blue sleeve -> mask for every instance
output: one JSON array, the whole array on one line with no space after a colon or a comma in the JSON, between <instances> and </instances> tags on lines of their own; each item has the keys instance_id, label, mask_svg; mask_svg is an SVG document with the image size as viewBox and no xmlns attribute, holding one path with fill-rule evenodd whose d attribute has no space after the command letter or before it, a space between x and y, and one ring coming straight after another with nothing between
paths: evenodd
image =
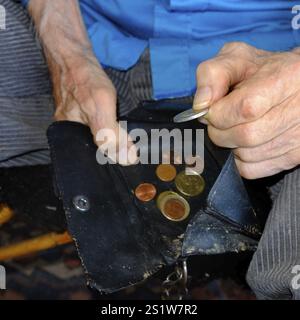
<instances>
[{"instance_id":1,"label":"blue sleeve","mask_svg":"<svg viewBox=\"0 0 300 320\"><path fill-rule=\"evenodd\" d=\"M25 8L28 4L30 0L21 0L22 3Z\"/></svg>"}]
</instances>

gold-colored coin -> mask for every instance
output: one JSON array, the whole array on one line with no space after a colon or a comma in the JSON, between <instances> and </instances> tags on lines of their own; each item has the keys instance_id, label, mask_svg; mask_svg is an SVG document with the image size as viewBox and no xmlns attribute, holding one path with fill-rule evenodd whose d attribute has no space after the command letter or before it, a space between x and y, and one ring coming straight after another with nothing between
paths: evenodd
<instances>
[{"instance_id":1,"label":"gold-colored coin","mask_svg":"<svg viewBox=\"0 0 300 320\"><path fill-rule=\"evenodd\" d=\"M157 205L163 215L168 219L172 221L176 221L177 222L182 221L188 217L190 212L190 207L188 203L183 197L176 193L171 191L167 191L160 194L157 200Z\"/></svg>"},{"instance_id":2,"label":"gold-colored coin","mask_svg":"<svg viewBox=\"0 0 300 320\"><path fill-rule=\"evenodd\" d=\"M202 176L195 172L193 172L189 170L188 173L185 171L180 172L177 176L175 180L175 184L178 191L184 195L192 197L196 196L200 194L204 191L205 186L205 182Z\"/></svg>"},{"instance_id":3,"label":"gold-colored coin","mask_svg":"<svg viewBox=\"0 0 300 320\"><path fill-rule=\"evenodd\" d=\"M135 195L140 201L147 202L153 200L156 195L156 189L154 185L149 183L141 183L135 190Z\"/></svg>"},{"instance_id":4,"label":"gold-colored coin","mask_svg":"<svg viewBox=\"0 0 300 320\"><path fill-rule=\"evenodd\" d=\"M160 180L164 181L165 182L169 182L174 180L177 174L176 169L173 165L169 164L162 164L158 166L156 170L156 174Z\"/></svg>"}]
</instances>

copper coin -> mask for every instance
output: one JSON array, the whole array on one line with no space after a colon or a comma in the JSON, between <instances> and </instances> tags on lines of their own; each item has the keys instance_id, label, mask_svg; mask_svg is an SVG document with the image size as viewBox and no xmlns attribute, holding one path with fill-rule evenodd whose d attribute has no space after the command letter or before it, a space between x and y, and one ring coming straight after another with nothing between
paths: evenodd
<instances>
[{"instance_id":1,"label":"copper coin","mask_svg":"<svg viewBox=\"0 0 300 320\"><path fill-rule=\"evenodd\" d=\"M156 188L153 184L147 183L141 183L135 190L135 195L140 201L147 202L153 200L157 193Z\"/></svg>"},{"instance_id":2,"label":"copper coin","mask_svg":"<svg viewBox=\"0 0 300 320\"><path fill-rule=\"evenodd\" d=\"M186 214L186 209L184 205L181 200L175 199L168 199L164 205L164 206L163 210L166 216L167 216L172 220L181 221L179 220L183 219Z\"/></svg>"},{"instance_id":3,"label":"copper coin","mask_svg":"<svg viewBox=\"0 0 300 320\"><path fill-rule=\"evenodd\" d=\"M160 210L163 215L169 220L178 222L182 221L188 217L190 213L190 207L188 203L183 197L176 193L172 191L166 191L161 193L158 197L157 202L157 206Z\"/></svg>"},{"instance_id":4,"label":"copper coin","mask_svg":"<svg viewBox=\"0 0 300 320\"><path fill-rule=\"evenodd\" d=\"M176 169L173 165L169 164L162 164L158 166L156 170L156 174L160 180L164 181L165 182L169 182L174 180L177 174Z\"/></svg>"}]
</instances>

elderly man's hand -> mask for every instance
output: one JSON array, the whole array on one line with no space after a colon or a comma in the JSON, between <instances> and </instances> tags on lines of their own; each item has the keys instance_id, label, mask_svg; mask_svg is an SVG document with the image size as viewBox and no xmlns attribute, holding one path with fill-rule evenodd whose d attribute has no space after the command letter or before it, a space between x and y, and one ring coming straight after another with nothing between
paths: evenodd
<instances>
[{"instance_id":1,"label":"elderly man's hand","mask_svg":"<svg viewBox=\"0 0 300 320\"><path fill-rule=\"evenodd\" d=\"M112 159L124 165L130 164L129 159L133 159L133 163L136 159L135 150L131 141L126 132L119 126L116 115L117 97L116 91L114 86L94 56L92 55L83 58L81 61L75 61L73 66L68 71L57 73L59 78L54 84L54 94L56 102L56 109L55 116L56 120L66 120L80 122L89 126L94 137L95 142L101 149L101 145L116 147L116 153ZM100 129L109 130L112 134L106 137L111 140L101 141L97 140L97 135ZM121 145L119 139L121 135L123 143L127 139L127 144Z\"/></svg>"},{"instance_id":2,"label":"elderly man's hand","mask_svg":"<svg viewBox=\"0 0 300 320\"><path fill-rule=\"evenodd\" d=\"M297 51L282 53L272 53L260 50L242 43L230 43L224 47L216 58L205 62L199 65L197 72L198 87L194 102L194 109L198 110L210 106L209 112L205 118L208 125L208 133L214 143L223 147L233 148L237 166L242 176L249 179L253 179L273 175L284 170L290 169L300 164L300 56Z\"/></svg>"},{"instance_id":3,"label":"elderly man's hand","mask_svg":"<svg viewBox=\"0 0 300 320\"><path fill-rule=\"evenodd\" d=\"M89 125L95 137L99 128L112 127L117 127L116 116L116 108L117 98L116 91L112 83L98 63L92 55L90 59L84 58L78 65L71 68L67 71L59 74L59 79L55 79L54 88L54 92L56 103L56 109L55 118L58 120L67 120L79 122Z\"/></svg>"},{"instance_id":4,"label":"elderly man's hand","mask_svg":"<svg viewBox=\"0 0 300 320\"><path fill-rule=\"evenodd\" d=\"M52 78L56 109L55 116L56 120L67 120L80 122L89 126L94 137L96 144L105 152L110 149L108 156L119 163L124 165L134 163L137 159L136 150L125 130L120 127L117 121L116 111L117 97L116 90L95 56L82 19L78 1L52 0L30 0L29 5L29 11L33 19L45 53ZM98 133L105 132L105 139L99 139Z\"/></svg>"}]
</instances>

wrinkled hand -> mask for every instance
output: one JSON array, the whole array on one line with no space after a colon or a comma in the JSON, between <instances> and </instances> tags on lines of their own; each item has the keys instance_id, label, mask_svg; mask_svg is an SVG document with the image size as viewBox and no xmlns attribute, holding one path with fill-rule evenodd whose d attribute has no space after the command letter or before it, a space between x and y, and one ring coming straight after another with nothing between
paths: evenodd
<instances>
[{"instance_id":1,"label":"wrinkled hand","mask_svg":"<svg viewBox=\"0 0 300 320\"><path fill-rule=\"evenodd\" d=\"M93 56L80 61L77 67L76 63L70 70L60 73L59 79L54 79L54 94L56 102L56 111L55 116L56 120L66 120L79 122L89 126L94 137L94 141L99 147L110 144L116 144L117 150L115 161L123 165L130 164L127 160L129 159L127 153L129 150L130 160L135 159L134 148L132 143L126 132L120 127L117 121L116 110L117 96L116 91L111 81ZM117 139L114 139L113 134L108 137L109 141L101 141L97 140L97 135L101 129L110 129ZM119 146L119 129L124 137L128 142L127 146Z\"/></svg>"},{"instance_id":2,"label":"wrinkled hand","mask_svg":"<svg viewBox=\"0 0 300 320\"><path fill-rule=\"evenodd\" d=\"M197 72L198 87L194 102L194 109L198 110L210 106L209 111L204 121L208 124L208 133L214 143L223 147L233 148L237 166L242 176L249 179L253 179L272 175L295 167L300 164L300 56L297 50L283 53L273 53L257 49L242 43L231 43L224 46L219 55L215 58L199 65Z\"/></svg>"}]
</instances>

